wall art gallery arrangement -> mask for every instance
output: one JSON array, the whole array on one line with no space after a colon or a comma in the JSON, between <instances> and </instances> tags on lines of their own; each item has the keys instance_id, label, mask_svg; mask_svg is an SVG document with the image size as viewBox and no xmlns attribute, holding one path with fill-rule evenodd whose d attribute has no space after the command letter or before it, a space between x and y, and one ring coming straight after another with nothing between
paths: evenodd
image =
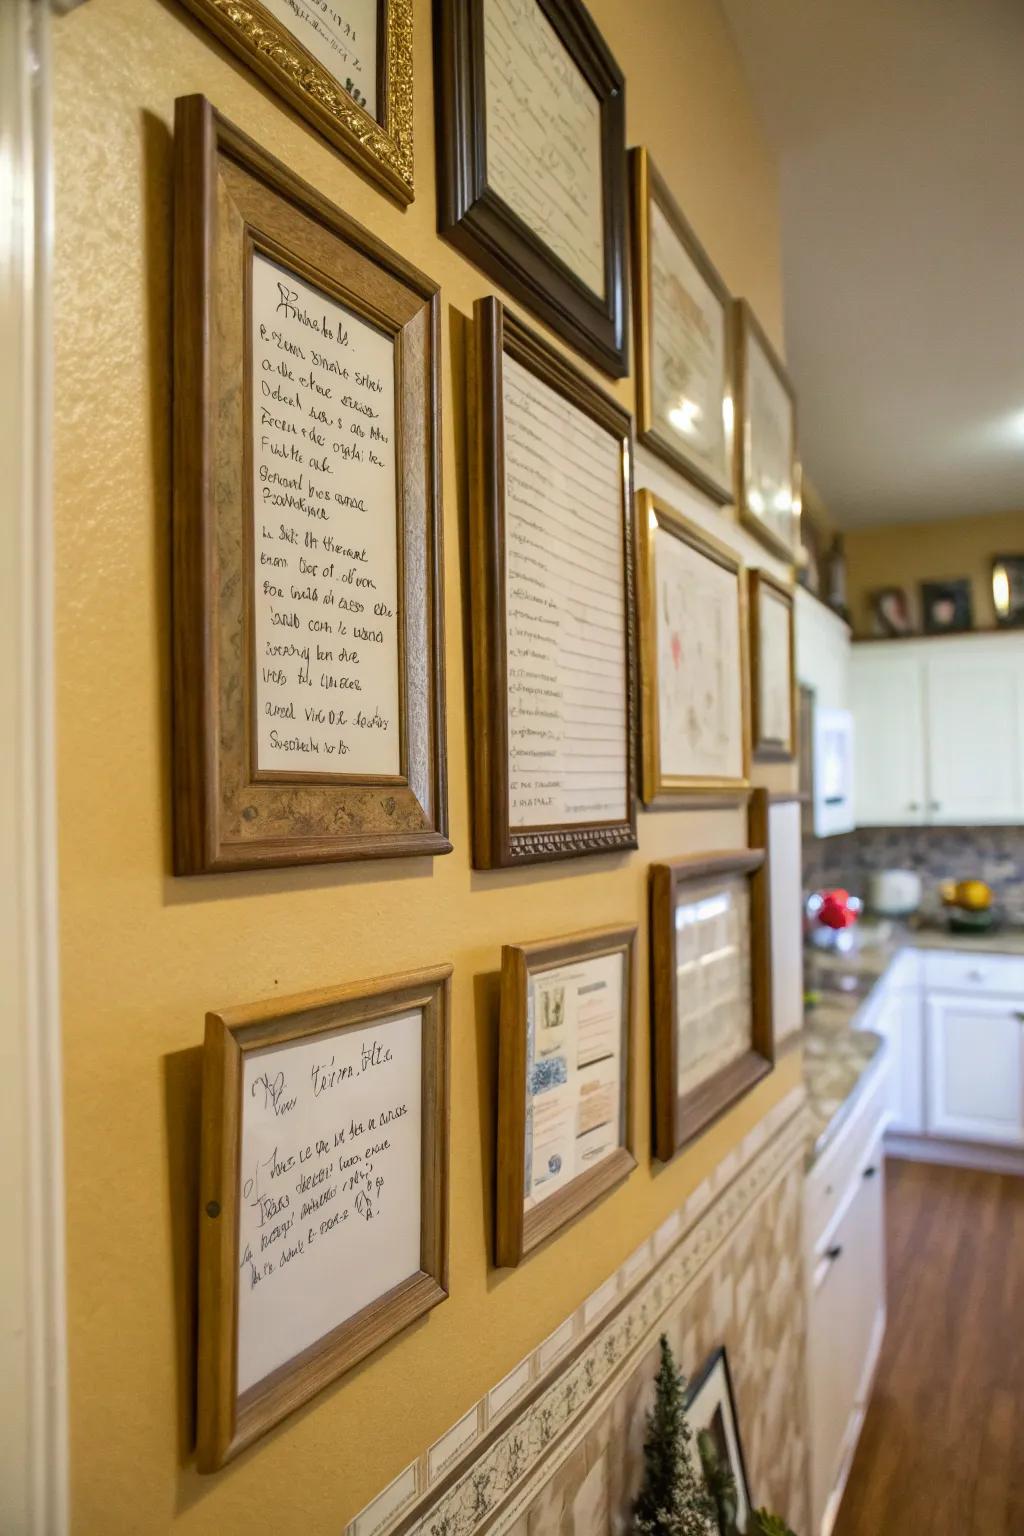
<instances>
[{"instance_id":1,"label":"wall art gallery arrangement","mask_svg":"<svg viewBox=\"0 0 1024 1536\"><path fill-rule=\"evenodd\" d=\"M177 875L321 862L440 856L449 852L441 575L439 286L195 96L178 100L175 127L174 849ZM476 302L470 351L468 555L472 709L472 861L484 870L636 849L638 807L748 801L753 761L793 762L797 751L792 590L648 489L633 495L634 425L627 411L497 295ZM201 1216L198 1465L213 1470L448 1295L448 967L425 955L432 969L211 1013L206 1021ZM631 208L638 438L718 508L728 503L775 557L798 559L800 497L793 387L749 305L733 297L643 146L625 153L624 77L580 0L441 0L437 43L439 230L506 293L611 379L627 374L627 216ZM750 847L650 867L651 1000L636 997L636 924L513 942L502 932L495 1264L517 1266L635 1168L631 1088L635 1027L653 1034L655 1156L669 1161L773 1068L776 1017L794 1013L792 935L779 919L799 853L799 806L758 793L752 802ZM413 199L411 0L341 0L322 10L273 1L183 0L266 84L400 205Z\"/></svg>"}]
</instances>

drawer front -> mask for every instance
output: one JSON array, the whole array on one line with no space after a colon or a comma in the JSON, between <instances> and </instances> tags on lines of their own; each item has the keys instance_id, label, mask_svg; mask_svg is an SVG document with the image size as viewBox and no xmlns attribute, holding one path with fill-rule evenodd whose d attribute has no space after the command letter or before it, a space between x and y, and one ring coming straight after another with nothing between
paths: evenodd
<instances>
[{"instance_id":1,"label":"drawer front","mask_svg":"<svg viewBox=\"0 0 1024 1536\"><path fill-rule=\"evenodd\" d=\"M1024 999L1024 956L947 951L924 953L925 981L929 989L1010 997Z\"/></svg>"},{"instance_id":2,"label":"drawer front","mask_svg":"<svg viewBox=\"0 0 1024 1536\"><path fill-rule=\"evenodd\" d=\"M809 1253L813 1253L832 1224L853 1180L862 1178L867 1167L871 1166L879 1131L888 1113L888 1075L892 1065L884 1054L871 1070L871 1080L862 1089L863 1099L834 1142L809 1171L805 1183L805 1242ZM876 1161L883 1155L879 1146Z\"/></svg>"}]
</instances>

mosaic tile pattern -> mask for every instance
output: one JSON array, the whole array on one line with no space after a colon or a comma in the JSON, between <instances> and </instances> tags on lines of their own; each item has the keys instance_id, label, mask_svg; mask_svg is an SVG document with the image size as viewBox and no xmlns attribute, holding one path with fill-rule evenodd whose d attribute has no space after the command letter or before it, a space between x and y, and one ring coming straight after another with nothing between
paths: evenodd
<instances>
[{"instance_id":1,"label":"mosaic tile pattern","mask_svg":"<svg viewBox=\"0 0 1024 1536\"><path fill-rule=\"evenodd\" d=\"M667 1330L685 1370L694 1371L723 1338L730 1349L753 1492L783 1509L798 1530L806 1526L807 1450L803 1353L804 1303L799 1270L803 1161L810 1131L801 1089L796 1089L759 1124L667 1222L511 1374L517 1386L509 1396L493 1388L477 1406L478 1432L445 1467L439 1491L377 1514L377 1499L348 1526L348 1536L476 1536L486 1530L489 1536L623 1536L641 1471L644 1416L653 1386L659 1332ZM459 1438L450 1431L401 1476L425 1491L439 1479L438 1447ZM532 1393L525 1408L515 1411L529 1381Z\"/></svg>"},{"instance_id":2,"label":"mosaic tile pattern","mask_svg":"<svg viewBox=\"0 0 1024 1536\"><path fill-rule=\"evenodd\" d=\"M1024 922L1024 826L970 827L863 828L840 837L804 840L804 887L807 892L826 886L841 885L858 895L865 896L869 873L888 868L911 868L921 875L924 889L922 907L924 915L937 915L942 909L937 887L944 879L980 878L992 887L996 900L1011 922Z\"/></svg>"}]
</instances>

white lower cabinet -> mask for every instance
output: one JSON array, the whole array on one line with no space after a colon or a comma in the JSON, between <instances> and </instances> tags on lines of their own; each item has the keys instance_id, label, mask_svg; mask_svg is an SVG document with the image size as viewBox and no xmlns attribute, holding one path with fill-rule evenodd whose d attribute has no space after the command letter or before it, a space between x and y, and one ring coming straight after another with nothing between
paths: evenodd
<instances>
[{"instance_id":1,"label":"white lower cabinet","mask_svg":"<svg viewBox=\"0 0 1024 1536\"><path fill-rule=\"evenodd\" d=\"M887 1062L883 1056L873 1070L874 1081L863 1086L864 1099L858 1111L808 1175L805 1208L805 1270L808 1301L808 1355L814 1536L827 1536L834 1521L864 1415L885 1326L884 1164L881 1145L887 1114Z\"/></svg>"},{"instance_id":2,"label":"white lower cabinet","mask_svg":"<svg viewBox=\"0 0 1024 1536\"><path fill-rule=\"evenodd\" d=\"M1024 1147L1024 1003L1002 998L963 997L950 994L928 994L927 1005L928 1104L925 1130L931 1135Z\"/></svg>"},{"instance_id":3,"label":"white lower cabinet","mask_svg":"<svg viewBox=\"0 0 1024 1536\"><path fill-rule=\"evenodd\" d=\"M916 988L888 987L870 1021L870 1026L886 1040L890 1059L889 1084L890 1130L918 1135L924 1130L922 1005L920 992Z\"/></svg>"}]
</instances>

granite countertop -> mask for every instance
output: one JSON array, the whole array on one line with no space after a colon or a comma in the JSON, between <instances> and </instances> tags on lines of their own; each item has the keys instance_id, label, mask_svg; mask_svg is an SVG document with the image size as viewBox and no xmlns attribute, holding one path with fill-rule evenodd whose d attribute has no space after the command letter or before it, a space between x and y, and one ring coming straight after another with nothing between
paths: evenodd
<instances>
[{"instance_id":1,"label":"granite countertop","mask_svg":"<svg viewBox=\"0 0 1024 1536\"><path fill-rule=\"evenodd\" d=\"M896 955L906 948L950 949L986 953L1024 954L1024 925L1008 925L985 935L956 935L936 921L915 926L905 923L864 921L851 931L852 943L848 950L822 950L810 945L805 949L805 990L814 999L805 1010L803 1040L805 1086L814 1131L807 1164L812 1166L834 1137L859 1098L862 1088L885 1051L884 1039L871 1030L854 1029L851 1023Z\"/></svg>"}]
</instances>

